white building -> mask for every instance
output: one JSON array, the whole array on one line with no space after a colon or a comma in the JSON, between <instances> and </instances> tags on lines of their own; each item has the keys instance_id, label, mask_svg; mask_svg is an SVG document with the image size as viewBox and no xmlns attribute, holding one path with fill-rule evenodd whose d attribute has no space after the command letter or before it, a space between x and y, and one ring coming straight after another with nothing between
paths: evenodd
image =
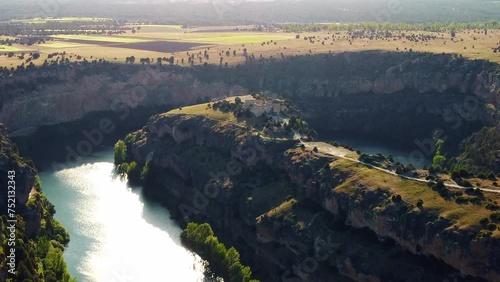
<instances>
[{"instance_id":1,"label":"white building","mask_svg":"<svg viewBox=\"0 0 500 282\"><path fill-rule=\"evenodd\" d=\"M245 110L249 109L252 113L258 117L263 115L264 114L269 113L278 114L282 112L282 106L281 101L273 99L258 99L250 98L243 101L243 109Z\"/></svg>"}]
</instances>

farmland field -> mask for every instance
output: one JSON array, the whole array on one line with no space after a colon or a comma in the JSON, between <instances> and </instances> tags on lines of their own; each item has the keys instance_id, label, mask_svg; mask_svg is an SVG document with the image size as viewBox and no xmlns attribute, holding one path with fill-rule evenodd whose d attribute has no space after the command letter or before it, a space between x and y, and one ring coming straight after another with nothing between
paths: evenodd
<instances>
[{"instance_id":1,"label":"farmland field","mask_svg":"<svg viewBox=\"0 0 500 282\"><path fill-rule=\"evenodd\" d=\"M99 42L122 43L132 43L145 42L152 41L147 39L139 38L128 37L114 36L109 36L105 35L101 36L83 35L57 35L52 37L55 38L64 40L82 42L86 41L95 42Z\"/></svg>"},{"instance_id":2,"label":"farmland field","mask_svg":"<svg viewBox=\"0 0 500 282\"><path fill-rule=\"evenodd\" d=\"M50 22L73 22L77 21L84 22L94 22L108 20L110 19L105 18L100 18L80 17L64 17L60 18L40 18L28 19L12 20L12 22L26 23L31 24L38 24Z\"/></svg>"},{"instance_id":3,"label":"farmland field","mask_svg":"<svg viewBox=\"0 0 500 282\"><path fill-rule=\"evenodd\" d=\"M500 29L491 29L486 33L481 30L460 30L452 37L449 32L409 31L394 31L391 36L370 38L366 36L354 38L348 31L327 31L292 33L280 31L255 31L255 26L195 27L187 28L177 25L148 25L128 24L123 26L125 33L112 35L94 34L60 34L51 36L53 40L45 43L28 46L15 44L12 46L0 45L0 55L9 52L22 53L40 52L42 56L34 64L41 64L48 54L66 51L74 60L78 59L85 60L103 59L113 62L124 63L126 57L149 58L154 61L159 57L175 56L175 63L181 65L210 63L235 65L246 61L245 54L257 58L280 58L284 56L374 50L402 52L412 52L455 53L471 59L484 59L500 63L500 52L494 52L495 48L500 48ZM10 58L0 56L0 66L17 66L24 62L16 56ZM104 19L78 18L53 19L53 20L66 21L75 20L92 22ZM193 61L188 61L192 54L197 54ZM199 57L200 52L205 55Z\"/></svg>"},{"instance_id":4,"label":"farmland field","mask_svg":"<svg viewBox=\"0 0 500 282\"><path fill-rule=\"evenodd\" d=\"M180 42L168 41L158 41L154 42L144 42L136 43L120 44L112 46L118 48L123 48L141 50L157 52L168 53L172 53L179 52L192 49L196 47L202 46L207 44L195 43Z\"/></svg>"}]
</instances>

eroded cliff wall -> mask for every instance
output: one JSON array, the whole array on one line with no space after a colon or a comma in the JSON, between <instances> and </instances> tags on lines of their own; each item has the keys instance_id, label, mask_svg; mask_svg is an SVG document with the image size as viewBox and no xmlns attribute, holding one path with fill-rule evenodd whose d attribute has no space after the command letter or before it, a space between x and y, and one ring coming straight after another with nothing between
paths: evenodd
<instances>
[{"instance_id":1,"label":"eroded cliff wall","mask_svg":"<svg viewBox=\"0 0 500 282\"><path fill-rule=\"evenodd\" d=\"M441 281L445 279L472 281L483 279L497 281L500 274L498 232L489 235L484 233L475 218L465 220L466 214L456 212L463 208L475 214L488 213L483 204L460 206L451 199L447 200L424 184L401 181L395 176L380 175L355 163L322 157L295 147L292 141L274 141L259 135L249 134L246 129L232 125L224 125L202 116L160 115L151 118L145 128L127 137L131 157L140 164L152 161L156 170L156 180L145 185L146 189L172 209L173 213L186 220L208 221L215 227L225 231L226 237L234 240L247 255L247 259L261 271L270 273L270 277L263 277L264 281L299 281L299 277L308 281L334 277L339 274L357 281ZM304 261L317 250L324 251L323 242L328 241L332 250L313 272L301 268ZM362 236L373 232L379 239L393 241L395 245L386 246ZM340 221L349 226L366 231L346 231L334 223ZM426 199L422 207L418 207L416 202L419 197ZM406 254L400 250L407 250L417 256ZM461 279L459 273L470 276ZM385 261L383 266L375 261Z\"/></svg>"}]
</instances>

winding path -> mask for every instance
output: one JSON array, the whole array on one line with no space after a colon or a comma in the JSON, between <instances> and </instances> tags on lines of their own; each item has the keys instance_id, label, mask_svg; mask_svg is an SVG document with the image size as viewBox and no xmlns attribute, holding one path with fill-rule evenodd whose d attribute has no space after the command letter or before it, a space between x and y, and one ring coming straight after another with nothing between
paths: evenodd
<instances>
[{"instance_id":1,"label":"winding path","mask_svg":"<svg viewBox=\"0 0 500 282\"><path fill-rule=\"evenodd\" d=\"M403 178L409 180L415 181L428 184L432 181L419 178L397 174L395 171L393 171L379 167L373 165L347 156L356 152L354 152L349 150L342 147L336 147L327 143L323 142L305 142L299 138L300 143L306 147L312 150L316 147L318 150L318 154L327 157L334 157L343 159L355 162L386 173ZM471 187L464 187L459 185L451 184L445 184L446 187L450 188L467 189ZM500 194L500 190L489 189L485 188L477 187L472 187L488 192L496 193Z\"/></svg>"}]
</instances>

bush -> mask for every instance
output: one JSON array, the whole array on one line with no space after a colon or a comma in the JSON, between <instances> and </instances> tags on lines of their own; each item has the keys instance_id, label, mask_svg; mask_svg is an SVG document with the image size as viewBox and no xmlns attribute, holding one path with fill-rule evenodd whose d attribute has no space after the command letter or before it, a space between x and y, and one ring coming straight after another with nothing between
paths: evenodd
<instances>
[{"instance_id":1,"label":"bush","mask_svg":"<svg viewBox=\"0 0 500 282\"><path fill-rule=\"evenodd\" d=\"M413 171L417 170L416 169L412 163L410 163L405 167L405 171L409 172Z\"/></svg>"},{"instance_id":2,"label":"bush","mask_svg":"<svg viewBox=\"0 0 500 282\"><path fill-rule=\"evenodd\" d=\"M118 165L124 163L126 160L127 152L127 148L125 142L121 140L120 140L115 144L114 149L114 157L115 165Z\"/></svg>"},{"instance_id":3,"label":"bush","mask_svg":"<svg viewBox=\"0 0 500 282\"><path fill-rule=\"evenodd\" d=\"M206 223L204 224L189 223L186 229L182 232L181 237L184 243L186 244L208 261L213 271L222 276L225 281L238 282L251 282L249 281L259 282L256 280L250 280L252 274L250 267L242 265L240 261L240 255L234 247L227 249L223 244L219 242L217 237L214 236L214 233L210 225Z\"/></svg>"},{"instance_id":4,"label":"bush","mask_svg":"<svg viewBox=\"0 0 500 282\"><path fill-rule=\"evenodd\" d=\"M417 207L421 207L419 208L423 207L424 202L422 201L424 200L420 199L417 201Z\"/></svg>"},{"instance_id":5,"label":"bush","mask_svg":"<svg viewBox=\"0 0 500 282\"><path fill-rule=\"evenodd\" d=\"M495 231L497 228L497 227L494 223L490 223L489 225L488 223L487 229L491 231Z\"/></svg>"},{"instance_id":6,"label":"bush","mask_svg":"<svg viewBox=\"0 0 500 282\"><path fill-rule=\"evenodd\" d=\"M446 158L444 156L440 155L436 155L433 159L433 166L436 167L443 167L446 161Z\"/></svg>"},{"instance_id":7,"label":"bush","mask_svg":"<svg viewBox=\"0 0 500 282\"><path fill-rule=\"evenodd\" d=\"M496 178L493 172L490 172L487 176L488 179L492 180L496 180Z\"/></svg>"},{"instance_id":8,"label":"bush","mask_svg":"<svg viewBox=\"0 0 500 282\"><path fill-rule=\"evenodd\" d=\"M487 209L492 211L496 211L500 209L500 207L498 205L490 203L487 203L485 207ZM500 217L500 214L499 215Z\"/></svg>"},{"instance_id":9,"label":"bush","mask_svg":"<svg viewBox=\"0 0 500 282\"><path fill-rule=\"evenodd\" d=\"M443 181L442 180L438 180L436 183L436 188L437 190L441 190L446 188Z\"/></svg>"},{"instance_id":10,"label":"bush","mask_svg":"<svg viewBox=\"0 0 500 282\"><path fill-rule=\"evenodd\" d=\"M500 223L500 212L493 212L490 216L490 218L493 220L491 221L498 222Z\"/></svg>"},{"instance_id":11,"label":"bush","mask_svg":"<svg viewBox=\"0 0 500 282\"><path fill-rule=\"evenodd\" d=\"M401 201L402 199L401 195L397 194L392 196L392 201L395 203L397 203Z\"/></svg>"},{"instance_id":12,"label":"bush","mask_svg":"<svg viewBox=\"0 0 500 282\"><path fill-rule=\"evenodd\" d=\"M472 188L474 186L467 180L462 179L458 181L457 180L457 184L463 187L468 187Z\"/></svg>"},{"instance_id":13,"label":"bush","mask_svg":"<svg viewBox=\"0 0 500 282\"><path fill-rule=\"evenodd\" d=\"M396 168L396 171L394 171L398 174L403 174L405 171L403 166L402 165L398 165Z\"/></svg>"},{"instance_id":14,"label":"bush","mask_svg":"<svg viewBox=\"0 0 500 282\"><path fill-rule=\"evenodd\" d=\"M479 222L482 226L486 226L489 222L489 219L487 218L482 218Z\"/></svg>"},{"instance_id":15,"label":"bush","mask_svg":"<svg viewBox=\"0 0 500 282\"><path fill-rule=\"evenodd\" d=\"M139 165L134 161L130 163L127 172L128 178L130 182L135 183L139 183L141 178L142 169L143 168Z\"/></svg>"}]
</instances>

